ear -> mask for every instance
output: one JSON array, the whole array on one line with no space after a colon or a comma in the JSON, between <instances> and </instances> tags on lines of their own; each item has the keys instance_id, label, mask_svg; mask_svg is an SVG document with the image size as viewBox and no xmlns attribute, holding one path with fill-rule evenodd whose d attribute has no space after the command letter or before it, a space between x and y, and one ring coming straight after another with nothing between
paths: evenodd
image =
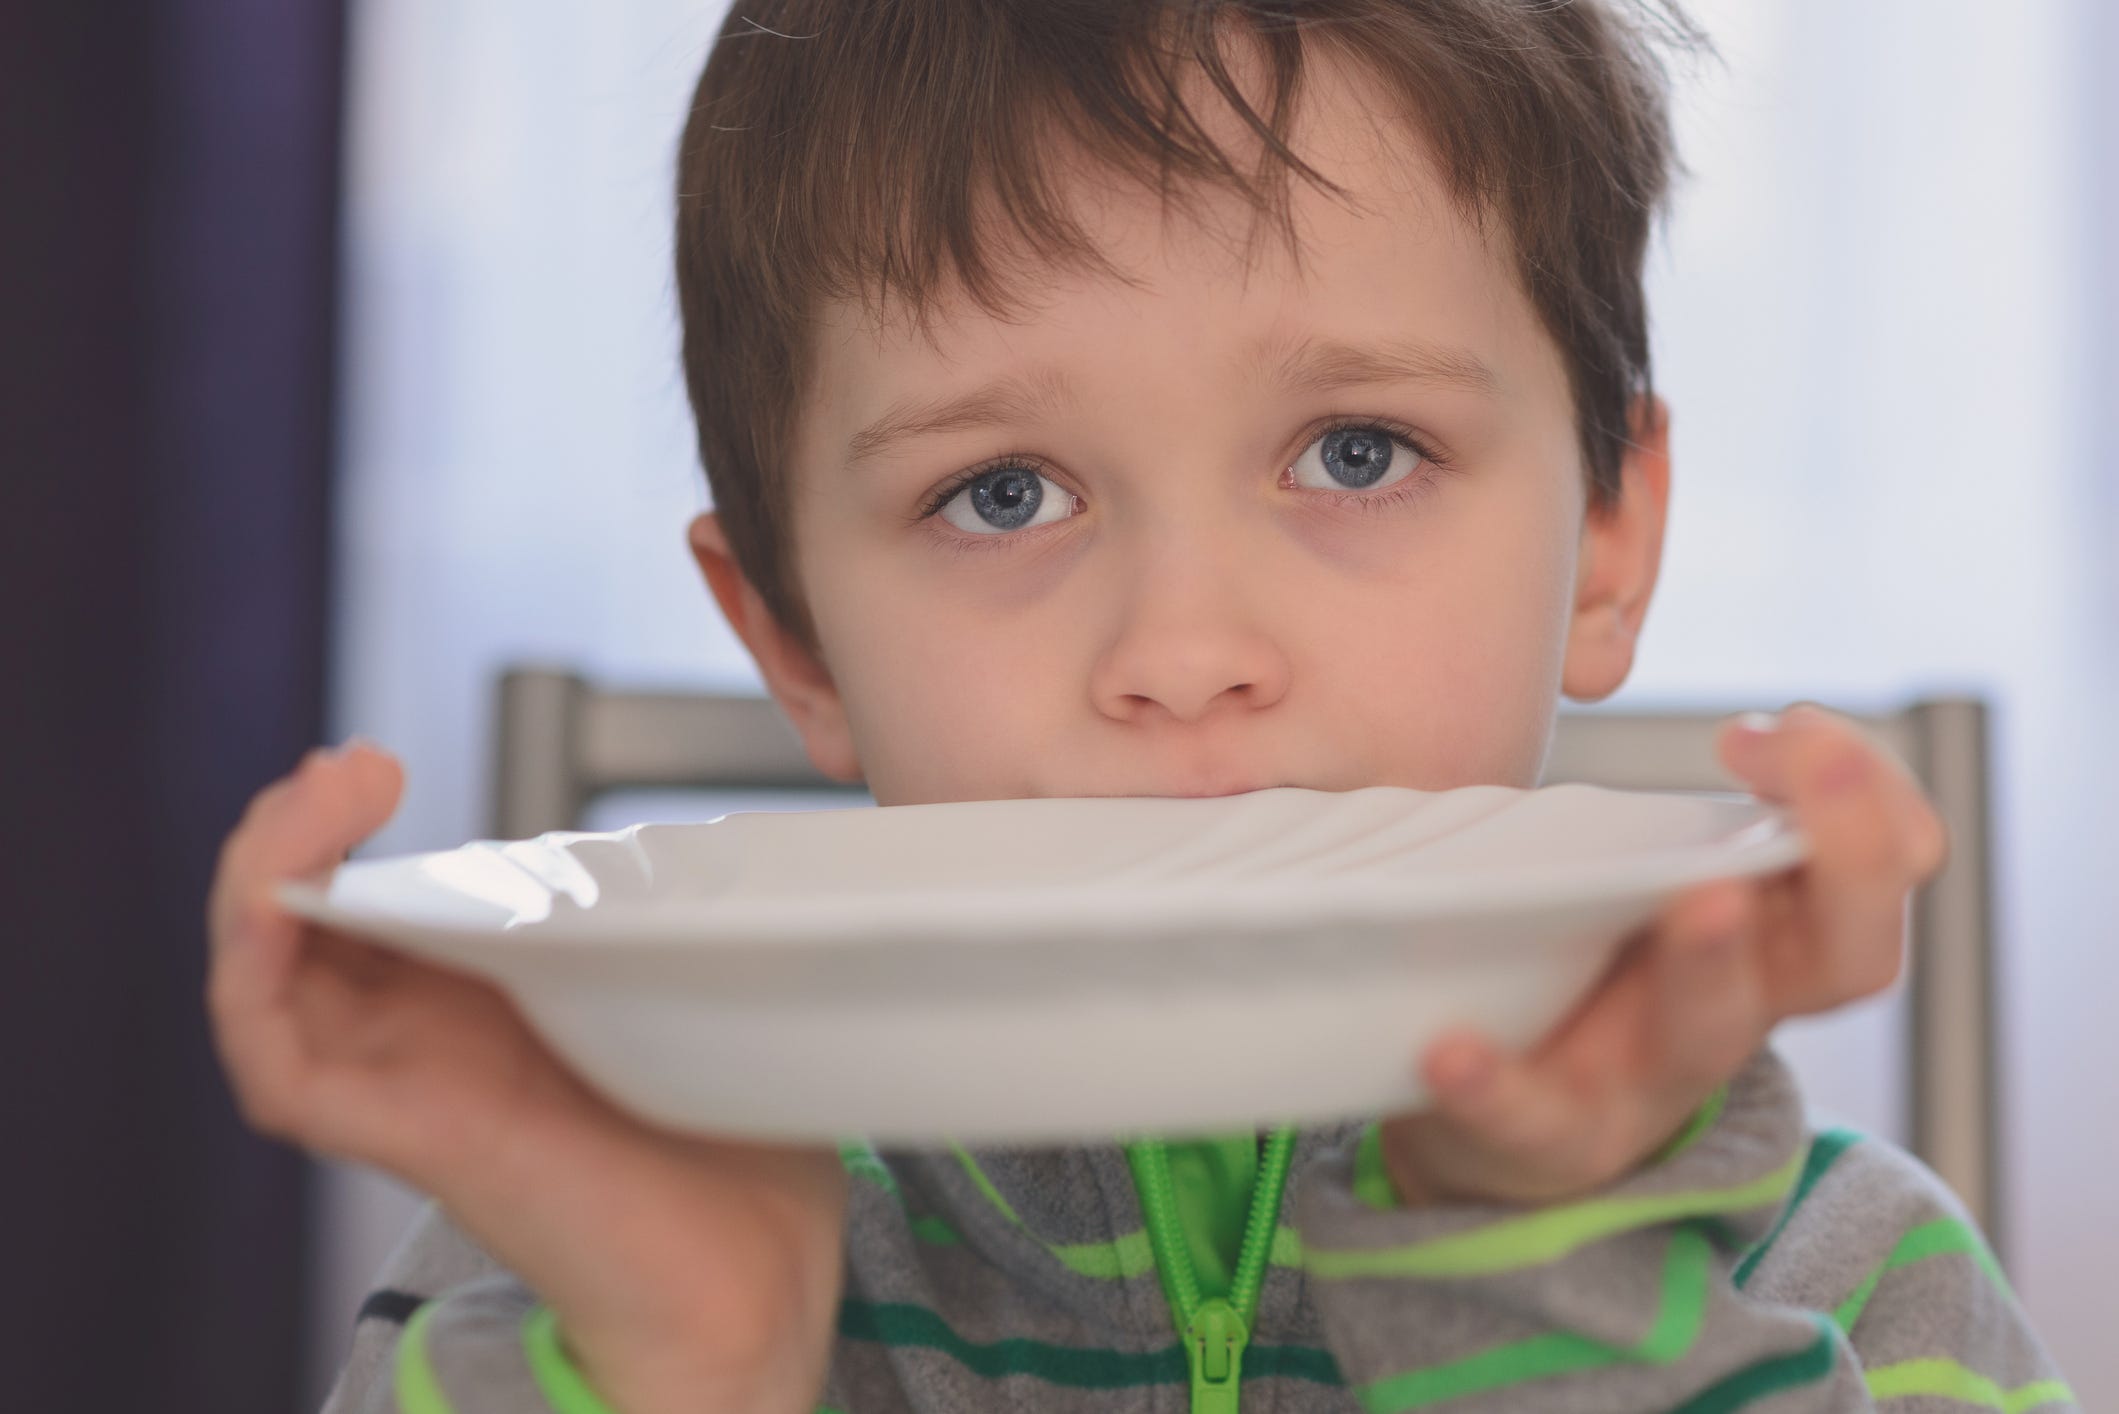
<instances>
[{"instance_id":1,"label":"ear","mask_svg":"<svg viewBox=\"0 0 2119 1414\"><path fill-rule=\"evenodd\" d=\"M858 785L862 776L843 702L819 655L776 619L761 595L736 564L716 515L710 511L698 515L687 527L691 551L723 613L755 661L770 694L795 727L814 766L835 781Z\"/></svg>"},{"instance_id":2,"label":"ear","mask_svg":"<svg viewBox=\"0 0 2119 1414\"><path fill-rule=\"evenodd\" d=\"M1562 693L1579 702L1597 702L1617 691L1631 671L1638 639L1659 572L1669 492L1668 409L1659 397L1636 398L1629 421L1630 444L1622 455L1620 495L1612 505L1586 513L1578 556L1576 590L1563 671Z\"/></svg>"}]
</instances>

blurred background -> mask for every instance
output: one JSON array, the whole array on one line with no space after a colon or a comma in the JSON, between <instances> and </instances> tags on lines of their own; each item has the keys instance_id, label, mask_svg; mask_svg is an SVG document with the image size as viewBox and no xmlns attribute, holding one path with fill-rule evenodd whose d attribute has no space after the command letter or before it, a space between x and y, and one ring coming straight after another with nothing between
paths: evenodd
<instances>
[{"instance_id":1,"label":"blurred background","mask_svg":"<svg viewBox=\"0 0 2119 1414\"><path fill-rule=\"evenodd\" d=\"M0 361L5 886L8 1308L0 1322L10 1402L28 1410L312 1410L346 1349L355 1308L417 1198L372 1172L310 1161L242 1130L209 1052L200 1002L203 897L216 849L250 794L316 742L362 731L401 754L410 772L404 807L367 853L445 848L486 832L492 678L501 664L533 659L630 684L756 688L684 551L683 524L706 502L679 379L669 243L673 143L724 0L526 6L492 0L166 0L157 4L0 6ZM2119 693L2119 83L2119 8L2097 0L1693 0L1724 61L1678 69L1680 142L1693 172L1651 265L1659 380L1676 414L1667 561L1634 679L1608 706L1777 707L1802 696L1861 712L1927 693L1976 693L1993 707L2005 1201L1999 1232L2017 1288L2086 1408L2119 1407L2109 1274L2119 1266L2119 1118L2107 1097L2118 1068L2118 756L2106 718ZM1822 1108L1895 1136L1895 1000L1790 1037L1826 1085Z\"/></svg>"}]
</instances>

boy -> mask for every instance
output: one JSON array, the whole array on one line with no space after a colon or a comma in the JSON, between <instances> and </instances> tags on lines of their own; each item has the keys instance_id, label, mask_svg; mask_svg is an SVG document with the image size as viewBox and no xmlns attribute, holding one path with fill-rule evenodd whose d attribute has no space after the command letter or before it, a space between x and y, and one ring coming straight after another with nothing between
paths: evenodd
<instances>
[{"instance_id":1,"label":"boy","mask_svg":"<svg viewBox=\"0 0 2119 1414\"><path fill-rule=\"evenodd\" d=\"M681 155L678 263L688 377L716 507L691 528L702 572L819 766L890 804L975 798L1538 783L1558 694L1600 700L1623 683L1656 577L1668 491L1667 419L1650 386L1639 266L1670 163L1660 80L1641 29L1592 0L1335 0L1296 8L1100 0L741 3L707 63ZM1695 888L1643 934L1556 1033L1526 1056L1459 1034L1419 1058L1438 1102L1420 1115L1183 1144L844 1155L662 1133L623 1115L566 1073L489 988L287 920L266 899L271 880L326 866L388 817L401 782L392 759L363 745L317 757L260 796L227 845L213 898L215 1032L246 1115L272 1133L388 1168L437 1198L365 1308L331 1411L1060 1409L2054 1409L2073 1404L1976 1234L1934 1177L1886 1144L1806 1132L1790 1079L1763 1043L1773 1022L1882 990L1898 973L1906 894L1942 862L1943 831L1903 768L1840 717L1802 706L1768 729L1725 733L1724 763L1804 825L1814 856L1787 876Z\"/></svg>"}]
</instances>

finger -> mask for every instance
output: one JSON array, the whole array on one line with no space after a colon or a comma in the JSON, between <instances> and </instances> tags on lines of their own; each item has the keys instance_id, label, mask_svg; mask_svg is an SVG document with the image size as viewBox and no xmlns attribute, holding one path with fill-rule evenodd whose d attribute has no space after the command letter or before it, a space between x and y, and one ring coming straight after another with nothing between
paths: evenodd
<instances>
[{"instance_id":1,"label":"finger","mask_svg":"<svg viewBox=\"0 0 2119 1414\"><path fill-rule=\"evenodd\" d=\"M1820 1010L1884 990L1902 968L1905 910L1908 893L1939 858L1933 814L1894 757L1843 717L1800 705L1786 713L1784 732L1752 762L1762 787L1781 793L1810 842L1810 854L1796 872L1798 908L1794 919L1761 952L1775 964L1765 980L1769 1001L1782 1015Z\"/></svg>"},{"instance_id":2,"label":"finger","mask_svg":"<svg viewBox=\"0 0 2119 1414\"><path fill-rule=\"evenodd\" d=\"M1476 1032L1456 1031L1438 1039L1423 1058L1422 1071L1438 1111L1479 1145L1517 1156L1538 1156L1541 1162L1565 1163L1565 1156L1579 1146L1589 1109L1559 1083L1553 1073L1561 1067L1542 1065L1528 1057L1507 1052Z\"/></svg>"},{"instance_id":3,"label":"finger","mask_svg":"<svg viewBox=\"0 0 2119 1414\"><path fill-rule=\"evenodd\" d=\"M358 749L340 756L312 752L290 778L260 794L227 849L209 908L212 936L206 995L216 1045L244 1113L259 1128L283 1132L296 1115L307 1061L300 1013L291 1003L307 930L271 897L270 886L277 879L331 862L350 844L373 832L394 808L402 782L401 770L385 755Z\"/></svg>"},{"instance_id":4,"label":"finger","mask_svg":"<svg viewBox=\"0 0 2119 1414\"><path fill-rule=\"evenodd\" d=\"M1947 830L1910 767L1884 742L1851 718L1807 702L1794 704L1778 717L1748 712L1722 722L1716 737L1716 752L1725 769L1753 789L1760 798L1783 804L1796 803L1806 786L1838 792L1864 790L1878 802L1888 820L1879 836L1899 843L1907 872L1920 879L1934 874L1948 854Z\"/></svg>"},{"instance_id":5,"label":"finger","mask_svg":"<svg viewBox=\"0 0 2119 1414\"><path fill-rule=\"evenodd\" d=\"M356 738L337 750L316 749L307 753L293 772L258 793L224 846L209 906L212 931L220 937L233 932L237 910L255 905L268 882L314 873L340 862L352 847L380 827L394 811L403 788L403 769L393 755Z\"/></svg>"},{"instance_id":6,"label":"finger","mask_svg":"<svg viewBox=\"0 0 2119 1414\"><path fill-rule=\"evenodd\" d=\"M1656 1070L1649 1088L1665 1096L1677 1114L1687 1113L1739 1069L1765 1037L1769 1021L1764 1008L1755 947L1760 907L1756 882L1724 879L1688 891L1666 912L1655 946Z\"/></svg>"}]
</instances>

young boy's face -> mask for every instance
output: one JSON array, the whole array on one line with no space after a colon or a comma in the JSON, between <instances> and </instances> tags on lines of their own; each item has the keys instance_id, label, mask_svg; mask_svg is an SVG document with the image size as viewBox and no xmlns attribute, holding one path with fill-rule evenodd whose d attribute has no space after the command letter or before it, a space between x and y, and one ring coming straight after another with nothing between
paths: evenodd
<instances>
[{"instance_id":1,"label":"young boy's face","mask_svg":"<svg viewBox=\"0 0 2119 1414\"><path fill-rule=\"evenodd\" d=\"M1219 240L1106 174L1084 173L1068 192L1104 254L1146 285L1054 273L1027 277L1034 307L1023 323L1002 323L964 300L944 306L932 339L864 322L853 304L829 308L793 467L797 583L814 618L821 662L776 625L732 568L710 515L694 525L694 542L715 591L823 770L866 782L879 804L1033 796L1221 794L1286 784L1336 791L1383 783L1426 789L1538 782L1559 694L1595 701L1623 683L1657 572L1667 488L1663 430L1640 428L1615 512L1585 517L1585 477L1565 367L1514 278L1498 225L1490 245L1447 199L1437 170L1366 74L1315 52L1290 145L1368 210L1351 211L1297 179L1292 187L1303 268L1270 236L1247 271L1239 253L1250 208L1218 192L1208 201L1226 220ZM944 405L999 386L989 417L938 417ZM925 419L942 425L879 441L876 425ZM1232 154L1252 152L1231 118L1213 133ZM1192 99L1204 122L1220 110L1209 95Z\"/></svg>"}]
</instances>

